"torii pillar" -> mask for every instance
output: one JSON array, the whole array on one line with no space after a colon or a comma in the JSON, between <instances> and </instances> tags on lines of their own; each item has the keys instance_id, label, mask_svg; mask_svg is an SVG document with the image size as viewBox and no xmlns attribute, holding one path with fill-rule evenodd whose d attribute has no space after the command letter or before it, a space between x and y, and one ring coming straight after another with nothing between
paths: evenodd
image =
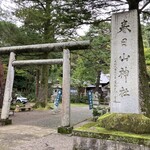
<instances>
[{"instance_id":1,"label":"torii pillar","mask_svg":"<svg viewBox=\"0 0 150 150\"><path fill-rule=\"evenodd\" d=\"M15 59L15 53L13 52L11 52L10 55L8 69L7 77L6 82L4 94L3 107L2 106L1 121L0 119L1 125L4 125L11 124L11 120L9 119L7 118L9 118L9 114L10 106L12 99L11 95L12 95L13 84L14 80L14 66L13 68L12 63Z\"/></svg>"},{"instance_id":2,"label":"torii pillar","mask_svg":"<svg viewBox=\"0 0 150 150\"><path fill-rule=\"evenodd\" d=\"M71 115L70 110L70 51L68 49L64 49L63 52L63 77L62 94L62 114L61 123L61 127L58 128L58 132L61 133L71 133L73 128L70 125L70 113Z\"/></svg>"}]
</instances>

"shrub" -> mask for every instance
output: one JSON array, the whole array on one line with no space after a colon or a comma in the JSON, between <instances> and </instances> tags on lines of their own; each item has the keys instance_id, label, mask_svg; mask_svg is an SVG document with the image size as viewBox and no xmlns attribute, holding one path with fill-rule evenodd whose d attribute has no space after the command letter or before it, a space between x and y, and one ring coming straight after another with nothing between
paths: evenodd
<instances>
[{"instance_id":1,"label":"shrub","mask_svg":"<svg viewBox=\"0 0 150 150\"><path fill-rule=\"evenodd\" d=\"M94 107L93 110L93 116L99 116L104 115L104 114L109 112L110 110L110 108L109 107L105 107L97 106L99 107Z\"/></svg>"},{"instance_id":2,"label":"shrub","mask_svg":"<svg viewBox=\"0 0 150 150\"><path fill-rule=\"evenodd\" d=\"M79 103L80 99L78 95L71 95L70 99L71 103Z\"/></svg>"},{"instance_id":3,"label":"shrub","mask_svg":"<svg viewBox=\"0 0 150 150\"><path fill-rule=\"evenodd\" d=\"M46 104L43 102L36 102L34 106L32 107L35 108L45 108Z\"/></svg>"}]
</instances>

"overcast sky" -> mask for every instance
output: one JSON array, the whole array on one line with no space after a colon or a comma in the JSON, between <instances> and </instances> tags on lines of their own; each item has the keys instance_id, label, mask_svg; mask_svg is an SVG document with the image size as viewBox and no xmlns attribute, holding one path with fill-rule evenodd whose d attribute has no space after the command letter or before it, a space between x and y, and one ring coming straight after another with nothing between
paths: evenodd
<instances>
[{"instance_id":1,"label":"overcast sky","mask_svg":"<svg viewBox=\"0 0 150 150\"><path fill-rule=\"evenodd\" d=\"M15 5L16 4L11 1L13 0L0 0L0 4L3 9L7 11L7 21L10 21L18 25L19 27L21 24L21 22L15 17L11 15L11 12L14 11ZM81 36L85 35L85 33L89 30L89 26L85 25L84 25L79 29L78 28L77 33ZM145 8L149 8L150 7L150 3L149 5ZM145 0L145 2L148 1L150 0Z\"/></svg>"}]
</instances>

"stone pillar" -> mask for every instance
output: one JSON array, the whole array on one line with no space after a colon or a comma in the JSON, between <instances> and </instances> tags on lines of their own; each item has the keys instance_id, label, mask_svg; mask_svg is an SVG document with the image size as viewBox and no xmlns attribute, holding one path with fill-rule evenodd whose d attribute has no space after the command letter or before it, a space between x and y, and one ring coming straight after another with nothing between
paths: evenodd
<instances>
[{"instance_id":1,"label":"stone pillar","mask_svg":"<svg viewBox=\"0 0 150 150\"><path fill-rule=\"evenodd\" d=\"M5 84L4 81L5 83L4 76L4 69L2 61L0 59L0 108L2 108L3 102L4 92Z\"/></svg>"},{"instance_id":2,"label":"stone pillar","mask_svg":"<svg viewBox=\"0 0 150 150\"><path fill-rule=\"evenodd\" d=\"M100 96L98 92L96 91L97 92L93 93L93 106L96 107L100 105L99 102L99 98Z\"/></svg>"},{"instance_id":3,"label":"stone pillar","mask_svg":"<svg viewBox=\"0 0 150 150\"><path fill-rule=\"evenodd\" d=\"M111 112L120 113L137 113L137 114L141 113L140 104L140 94L139 83L140 85L139 76L139 46L138 35L139 37L138 28L138 14L136 10L132 10L132 11L122 13L114 14L112 17L112 28L111 59L111 106Z\"/></svg>"},{"instance_id":4,"label":"stone pillar","mask_svg":"<svg viewBox=\"0 0 150 150\"><path fill-rule=\"evenodd\" d=\"M70 51L68 49L64 49L63 54L63 79L62 94L62 113L61 124L63 127L67 127L70 126Z\"/></svg>"},{"instance_id":5,"label":"stone pillar","mask_svg":"<svg viewBox=\"0 0 150 150\"><path fill-rule=\"evenodd\" d=\"M12 63L15 59L15 53L11 52L10 55L8 69L6 82L4 94L3 107L2 106L1 120L5 120L8 119L9 115L9 113L12 97L12 93L14 78L14 66L13 68Z\"/></svg>"}]
</instances>

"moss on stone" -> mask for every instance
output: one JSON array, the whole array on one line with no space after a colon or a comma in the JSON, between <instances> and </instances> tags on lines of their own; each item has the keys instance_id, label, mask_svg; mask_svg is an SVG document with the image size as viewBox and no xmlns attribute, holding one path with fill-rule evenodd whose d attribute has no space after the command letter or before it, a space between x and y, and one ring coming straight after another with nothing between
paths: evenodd
<instances>
[{"instance_id":1,"label":"moss on stone","mask_svg":"<svg viewBox=\"0 0 150 150\"><path fill-rule=\"evenodd\" d=\"M73 130L73 134L74 136L78 136L90 138L94 138L108 140L112 140L121 142L132 143L142 145L150 146L150 134L138 134L125 132L112 130L108 130L104 128L97 126L99 125L95 122L91 122L89 123L88 123L80 127L76 128ZM106 115L105 116L106 118Z\"/></svg>"},{"instance_id":2,"label":"moss on stone","mask_svg":"<svg viewBox=\"0 0 150 150\"><path fill-rule=\"evenodd\" d=\"M12 124L12 120L7 118L8 119L0 119L0 125L3 126Z\"/></svg>"},{"instance_id":3,"label":"moss on stone","mask_svg":"<svg viewBox=\"0 0 150 150\"><path fill-rule=\"evenodd\" d=\"M84 129L87 130L85 129L90 129L92 127L96 126L98 124L95 122L92 122L85 124L82 126L78 127L78 130L84 131Z\"/></svg>"},{"instance_id":4,"label":"moss on stone","mask_svg":"<svg viewBox=\"0 0 150 150\"><path fill-rule=\"evenodd\" d=\"M145 115L139 114L119 114L115 113L109 114L110 113L106 114L100 117L99 118L97 122L99 127L101 127L105 128L109 130L115 130L119 131L130 132L139 134L143 134L147 133L146 134L150 133L150 118L143 116Z\"/></svg>"},{"instance_id":5,"label":"moss on stone","mask_svg":"<svg viewBox=\"0 0 150 150\"><path fill-rule=\"evenodd\" d=\"M58 127L58 133L65 134L71 134L72 133L73 127L69 127L71 126L66 127L60 126L62 127Z\"/></svg>"}]
</instances>

